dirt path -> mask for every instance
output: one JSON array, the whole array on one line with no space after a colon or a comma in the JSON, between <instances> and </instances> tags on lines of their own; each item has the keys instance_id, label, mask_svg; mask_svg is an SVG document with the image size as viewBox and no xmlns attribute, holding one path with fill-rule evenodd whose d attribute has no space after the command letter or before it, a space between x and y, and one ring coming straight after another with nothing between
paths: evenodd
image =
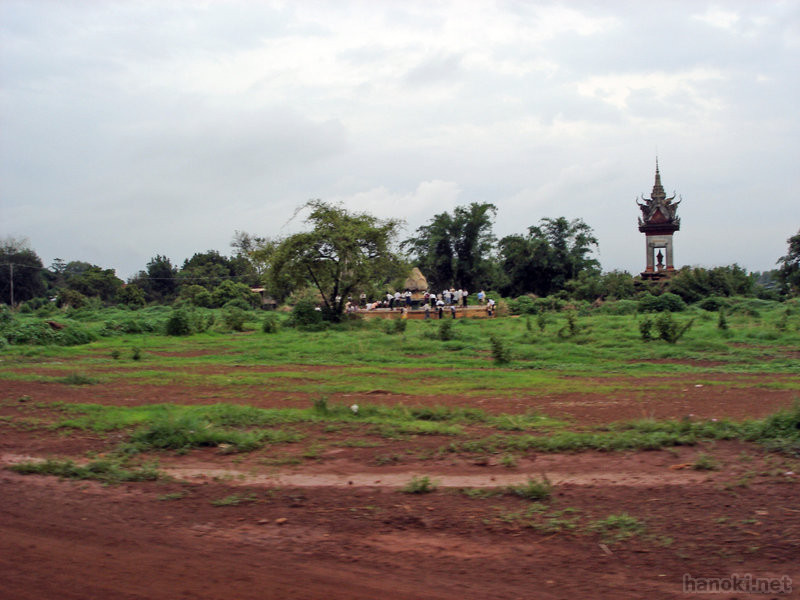
<instances>
[{"instance_id":1,"label":"dirt path","mask_svg":"<svg viewBox=\"0 0 800 600\"><path fill-rule=\"evenodd\" d=\"M452 440L444 436L413 436L402 439L365 440L365 434L347 429L331 432L308 426L302 442L239 455L208 449L152 455L173 479L105 486L96 483L16 474L5 467L20 460L69 457L82 462L110 451L123 439L121 433L53 432L24 419L49 416L44 404L57 401L129 405L157 402L210 403L225 400L267 407L287 405L286 395L253 389L231 400L224 390L116 384L77 387L51 383L6 381L3 397L25 401L6 403L0 413L0 597L4 599L307 599L560 599L800 597L800 507L798 503L800 461L736 441L648 452L559 454L523 453L504 465L503 457L436 452ZM794 393L734 384L697 387L694 379L674 380L675 387L625 395L580 394L511 398L417 398L388 394L336 397L333 402L473 405L494 412L524 412L533 406L546 414L595 423L647 416L681 418L690 414L710 418L760 416L791 404ZM735 573L793 581L793 592L771 596L742 594L700 595L683 590L684 576L727 578ZM551 497L537 504L508 492L506 487L545 476L554 484ZM427 476L440 487L428 494L410 494L400 491L415 476ZM703 452L719 466L715 471L699 471L689 468ZM296 395L297 406L308 406L308 398Z\"/></svg>"}]
</instances>

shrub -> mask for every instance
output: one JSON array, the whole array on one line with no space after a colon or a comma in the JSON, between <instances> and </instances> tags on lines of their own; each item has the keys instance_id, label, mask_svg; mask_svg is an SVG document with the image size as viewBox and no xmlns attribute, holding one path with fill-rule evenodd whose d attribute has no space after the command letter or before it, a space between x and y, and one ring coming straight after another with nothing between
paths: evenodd
<instances>
[{"instance_id":1,"label":"shrub","mask_svg":"<svg viewBox=\"0 0 800 600\"><path fill-rule=\"evenodd\" d=\"M531 501L537 501L549 498L552 494L553 486L549 479L544 474L541 480L536 480L530 477L526 483L515 486L509 486L507 489L508 492Z\"/></svg>"},{"instance_id":2,"label":"shrub","mask_svg":"<svg viewBox=\"0 0 800 600\"><path fill-rule=\"evenodd\" d=\"M455 336L452 328L453 322L451 319L444 319L439 321L438 338L442 341L448 341L454 339Z\"/></svg>"},{"instance_id":3,"label":"shrub","mask_svg":"<svg viewBox=\"0 0 800 600\"><path fill-rule=\"evenodd\" d=\"M223 311L223 319L225 326L234 331L240 332L244 330L244 325L248 314L243 310L235 306L230 306Z\"/></svg>"},{"instance_id":4,"label":"shrub","mask_svg":"<svg viewBox=\"0 0 800 600\"><path fill-rule=\"evenodd\" d=\"M86 305L88 301L87 297L77 291L65 288L59 291L56 302L59 308L80 308Z\"/></svg>"},{"instance_id":5,"label":"shrub","mask_svg":"<svg viewBox=\"0 0 800 600\"><path fill-rule=\"evenodd\" d=\"M323 320L321 311L318 311L316 305L312 300L306 299L301 299L293 306L289 322L290 325L301 328L310 327L317 327L321 325Z\"/></svg>"},{"instance_id":6,"label":"shrub","mask_svg":"<svg viewBox=\"0 0 800 600\"><path fill-rule=\"evenodd\" d=\"M196 307L212 308L214 302L211 294L205 287L198 285L186 285L181 287L180 297L188 301Z\"/></svg>"},{"instance_id":7,"label":"shrub","mask_svg":"<svg viewBox=\"0 0 800 600\"><path fill-rule=\"evenodd\" d=\"M144 307L146 303L145 296L143 290L134 284L129 284L120 289L117 293L116 301L119 303L129 307L136 308Z\"/></svg>"},{"instance_id":8,"label":"shrub","mask_svg":"<svg viewBox=\"0 0 800 600\"><path fill-rule=\"evenodd\" d=\"M511 352L501 337L495 334L490 334L491 350L494 361L498 364L507 364L511 359Z\"/></svg>"},{"instance_id":9,"label":"shrub","mask_svg":"<svg viewBox=\"0 0 800 600\"><path fill-rule=\"evenodd\" d=\"M643 341L650 341L653 339L652 330L654 324L651 318L647 317L639 323L639 328L641 337Z\"/></svg>"},{"instance_id":10,"label":"shrub","mask_svg":"<svg viewBox=\"0 0 800 600\"><path fill-rule=\"evenodd\" d=\"M728 308L729 304L724 298L718 297L709 297L702 300L696 304L697 307L709 312L717 312L724 308Z\"/></svg>"},{"instance_id":11,"label":"shrub","mask_svg":"<svg viewBox=\"0 0 800 600\"><path fill-rule=\"evenodd\" d=\"M166 324L166 335L177 336L191 335L192 331L189 315L186 310L181 308L173 310L173 311Z\"/></svg>"},{"instance_id":12,"label":"shrub","mask_svg":"<svg viewBox=\"0 0 800 600\"><path fill-rule=\"evenodd\" d=\"M510 312L515 315L532 314L539 312L539 308L533 298L529 296L521 296L508 302Z\"/></svg>"},{"instance_id":13,"label":"shrub","mask_svg":"<svg viewBox=\"0 0 800 600\"><path fill-rule=\"evenodd\" d=\"M729 326L728 325L726 317L724 308L720 308L719 313L717 327L721 330L727 330Z\"/></svg>"},{"instance_id":14,"label":"shrub","mask_svg":"<svg viewBox=\"0 0 800 600\"><path fill-rule=\"evenodd\" d=\"M693 319L682 325L673 319L671 312L664 312L655 320L655 325L661 339L673 345L686 333L693 323Z\"/></svg>"},{"instance_id":15,"label":"shrub","mask_svg":"<svg viewBox=\"0 0 800 600\"><path fill-rule=\"evenodd\" d=\"M265 333L277 333L279 326L279 322L278 315L274 313L268 313L264 315L262 323L262 331Z\"/></svg>"},{"instance_id":16,"label":"shrub","mask_svg":"<svg viewBox=\"0 0 800 600\"><path fill-rule=\"evenodd\" d=\"M414 476L410 482L401 489L405 493L420 494L429 493L435 491L437 484L434 482L427 476L420 477Z\"/></svg>"},{"instance_id":17,"label":"shrub","mask_svg":"<svg viewBox=\"0 0 800 600\"><path fill-rule=\"evenodd\" d=\"M606 302L596 310L599 313L613 315L622 315L635 314L639 309L639 303L633 300L623 299L619 300Z\"/></svg>"},{"instance_id":18,"label":"shrub","mask_svg":"<svg viewBox=\"0 0 800 600\"><path fill-rule=\"evenodd\" d=\"M211 292L212 301L213 305L219 307L223 306L230 301L236 299L241 299L250 307L256 307L259 301L259 296L251 291L248 286L240 282L234 282L230 280L225 280Z\"/></svg>"},{"instance_id":19,"label":"shrub","mask_svg":"<svg viewBox=\"0 0 800 600\"><path fill-rule=\"evenodd\" d=\"M679 312L686 309L686 304L678 295L668 292L655 296L647 292L639 301L639 312Z\"/></svg>"},{"instance_id":20,"label":"shrub","mask_svg":"<svg viewBox=\"0 0 800 600\"><path fill-rule=\"evenodd\" d=\"M251 310L252 306L242 298L236 298L229 301L224 304L223 308L227 309L230 308L237 308L246 311Z\"/></svg>"}]
</instances>

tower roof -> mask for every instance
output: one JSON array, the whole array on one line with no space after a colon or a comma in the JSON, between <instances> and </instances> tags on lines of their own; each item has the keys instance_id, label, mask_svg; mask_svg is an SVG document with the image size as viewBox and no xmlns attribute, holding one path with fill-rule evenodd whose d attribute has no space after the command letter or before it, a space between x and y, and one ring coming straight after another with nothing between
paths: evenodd
<instances>
[{"instance_id":1,"label":"tower roof","mask_svg":"<svg viewBox=\"0 0 800 600\"><path fill-rule=\"evenodd\" d=\"M666 199L666 195L663 186L662 187L660 172L658 163L658 159L656 157L656 163L655 180L651 195L651 200L660 200L662 201Z\"/></svg>"}]
</instances>

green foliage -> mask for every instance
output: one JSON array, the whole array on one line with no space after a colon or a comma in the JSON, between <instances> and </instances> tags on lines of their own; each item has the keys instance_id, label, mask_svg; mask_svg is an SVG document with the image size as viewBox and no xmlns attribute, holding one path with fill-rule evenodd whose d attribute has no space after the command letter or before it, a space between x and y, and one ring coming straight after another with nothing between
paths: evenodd
<instances>
[{"instance_id":1,"label":"green foliage","mask_svg":"<svg viewBox=\"0 0 800 600\"><path fill-rule=\"evenodd\" d=\"M644 524L638 519L626 513L622 513L609 515L608 517L594 521L589 527L590 530L599 533L608 541L616 542L624 540L644 531Z\"/></svg>"},{"instance_id":2,"label":"green foliage","mask_svg":"<svg viewBox=\"0 0 800 600\"><path fill-rule=\"evenodd\" d=\"M131 356L132 360L136 361L140 360L142 356L142 352L140 348L138 347L133 347L131 351Z\"/></svg>"},{"instance_id":3,"label":"green foliage","mask_svg":"<svg viewBox=\"0 0 800 600\"><path fill-rule=\"evenodd\" d=\"M61 308L80 308L86 305L88 300L86 296L75 290L65 288L59 291L56 301L57 305Z\"/></svg>"},{"instance_id":4,"label":"green foliage","mask_svg":"<svg viewBox=\"0 0 800 600\"><path fill-rule=\"evenodd\" d=\"M800 294L800 229L798 233L787 239L788 251L786 255L778 259L779 269L778 276L781 281L783 286L786 291L795 295Z\"/></svg>"},{"instance_id":5,"label":"green foliage","mask_svg":"<svg viewBox=\"0 0 800 600\"><path fill-rule=\"evenodd\" d=\"M455 339L455 333L453 330L453 321L450 319L443 319L439 321L438 332L438 336L439 340L443 341L447 341Z\"/></svg>"},{"instance_id":6,"label":"green foliage","mask_svg":"<svg viewBox=\"0 0 800 600\"><path fill-rule=\"evenodd\" d=\"M59 382L69 385L91 385L97 383L97 380L82 374L76 373L72 373L67 376L60 379Z\"/></svg>"},{"instance_id":7,"label":"green foliage","mask_svg":"<svg viewBox=\"0 0 800 600\"><path fill-rule=\"evenodd\" d=\"M302 329L317 330L323 326L323 320L321 311L317 310L316 304L310 299L301 299L293 306L288 325Z\"/></svg>"},{"instance_id":8,"label":"green foliage","mask_svg":"<svg viewBox=\"0 0 800 600\"><path fill-rule=\"evenodd\" d=\"M717 312L730 306L730 303L724 298L716 296L712 296L703 299L696 304L697 307L710 312Z\"/></svg>"},{"instance_id":9,"label":"green foliage","mask_svg":"<svg viewBox=\"0 0 800 600\"><path fill-rule=\"evenodd\" d=\"M500 257L500 270L504 277L504 281L500 291L505 295L517 296L526 293L534 293L543 297L564 289L567 281L578 278L581 272L596 272L599 268L599 262L590 255L597 246L597 241L591 228L579 218L570 221L563 217L554 219L546 218L541 220L539 226L530 227L527 236L515 234L502 238L498 245Z\"/></svg>"},{"instance_id":10,"label":"green foliage","mask_svg":"<svg viewBox=\"0 0 800 600\"><path fill-rule=\"evenodd\" d=\"M279 319L277 314L273 312L269 312L264 315L262 322L262 332L267 333L277 333L279 328Z\"/></svg>"},{"instance_id":11,"label":"green foliage","mask_svg":"<svg viewBox=\"0 0 800 600\"><path fill-rule=\"evenodd\" d=\"M76 322L58 322L55 327L45 320L19 320L15 319L0 325L0 333L10 345L71 346L85 344L97 339L97 335L88 328Z\"/></svg>"},{"instance_id":12,"label":"green foliage","mask_svg":"<svg viewBox=\"0 0 800 600\"><path fill-rule=\"evenodd\" d=\"M543 475L541 480L529 478L526 483L515 486L509 486L507 489L508 493L512 494L531 501L535 501L546 500L552 495L553 485L546 475Z\"/></svg>"},{"instance_id":13,"label":"green foliage","mask_svg":"<svg viewBox=\"0 0 800 600\"><path fill-rule=\"evenodd\" d=\"M753 280L742 267L735 264L730 266L717 267L710 269L695 267L685 267L669 278L667 285L669 292L679 295L685 302L697 302L707 297L718 296L726 297L740 295L749 295L753 289Z\"/></svg>"},{"instance_id":14,"label":"green foliage","mask_svg":"<svg viewBox=\"0 0 800 600\"><path fill-rule=\"evenodd\" d=\"M134 284L142 289L145 294L147 301L165 303L169 302L175 298L178 286L177 269L166 256L157 255L149 260L144 271L140 272L128 282Z\"/></svg>"},{"instance_id":15,"label":"green foliage","mask_svg":"<svg viewBox=\"0 0 800 600\"><path fill-rule=\"evenodd\" d=\"M201 285L194 284L190 285L183 285L180 289L180 297L188 301L196 307L203 307L210 308L214 306L214 300L210 291Z\"/></svg>"},{"instance_id":16,"label":"green foliage","mask_svg":"<svg viewBox=\"0 0 800 600\"><path fill-rule=\"evenodd\" d=\"M705 453L700 453L690 467L694 470L703 471L710 471L719 469L719 465L717 461L711 456Z\"/></svg>"},{"instance_id":17,"label":"green foliage","mask_svg":"<svg viewBox=\"0 0 800 600\"><path fill-rule=\"evenodd\" d=\"M729 327L726 317L724 308L720 308L718 316L717 328L721 330L727 330Z\"/></svg>"},{"instance_id":18,"label":"green foliage","mask_svg":"<svg viewBox=\"0 0 800 600\"><path fill-rule=\"evenodd\" d=\"M166 324L166 334L172 336L186 336L192 334L192 329L188 312L185 309L179 308L173 311Z\"/></svg>"},{"instance_id":19,"label":"green foliage","mask_svg":"<svg viewBox=\"0 0 800 600\"><path fill-rule=\"evenodd\" d=\"M407 249L412 262L418 266L426 276L430 286L435 289L455 287L465 287L469 292L486 285L491 277L491 263L489 259L495 238L492 232L493 221L496 214L496 207L489 203L472 203L468 206L460 206L455 208L452 215L446 212L435 215L428 224L418 228L412 237L403 242L402 246Z\"/></svg>"},{"instance_id":20,"label":"green foliage","mask_svg":"<svg viewBox=\"0 0 800 600\"><path fill-rule=\"evenodd\" d=\"M639 328L641 339L646 342L652 340L653 336L652 331L654 324L653 320L649 317L646 317L639 322Z\"/></svg>"},{"instance_id":21,"label":"green foliage","mask_svg":"<svg viewBox=\"0 0 800 600\"><path fill-rule=\"evenodd\" d=\"M38 255L28 245L26 241L7 238L0 241L0 302L15 305L20 302L42 295L46 289L42 275L43 264ZM12 298L12 276L13 278L13 301Z\"/></svg>"},{"instance_id":22,"label":"green foliage","mask_svg":"<svg viewBox=\"0 0 800 600\"><path fill-rule=\"evenodd\" d=\"M502 338L495 334L491 334L490 337L492 356L496 364L506 364L510 362L511 358L511 351Z\"/></svg>"},{"instance_id":23,"label":"green foliage","mask_svg":"<svg viewBox=\"0 0 800 600\"><path fill-rule=\"evenodd\" d=\"M576 336L581 331L581 327L578 323L575 311L571 310L566 312L566 317L567 323L558 332L558 336L561 338L567 338Z\"/></svg>"},{"instance_id":24,"label":"green foliage","mask_svg":"<svg viewBox=\"0 0 800 600\"><path fill-rule=\"evenodd\" d=\"M419 476L413 476L411 481L407 485L402 488L402 492L413 494L423 494L430 493L436 490L437 484L427 476L417 477Z\"/></svg>"},{"instance_id":25,"label":"green foliage","mask_svg":"<svg viewBox=\"0 0 800 600\"><path fill-rule=\"evenodd\" d=\"M689 329L692 325L694 320L692 319L682 324L676 321L670 312L663 312L655 319L655 325L661 339L671 344L675 344Z\"/></svg>"},{"instance_id":26,"label":"green foliage","mask_svg":"<svg viewBox=\"0 0 800 600\"><path fill-rule=\"evenodd\" d=\"M65 283L68 288L87 297L95 297L107 303L113 301L123 286L123 281L116 277L114 269L103 269L98 266L78 261L73 261L66 264L64 274Z\"/></svg>"},{"instance_id":27,"label":"green foliage","mask_svg":"<svg viewBox=\"0 0 800 600\"><path fill-rule=\"evenodd\" d=\"M144 291L138 286L134 284L130 284L121 288L117 293L117 302L132 308L139 308L145 306L146 302Z\"/></svg>"},{"instance_id":28,"label":"green foliage","mask_svg":"<svg viewBox=\"0 0 800 600\"><path fill-rule=\"evenodd\" d=\"M666 292L658 296L647 293L640 298L638 308L639 312L679 312L686 309L686 304L678 295L668 292Z\"/></svg>"},{"instance_id":29,"label":"green foliage","mask_svg":"<svg viewBox=\"0 0 800 600\"><path fill-rule=\"evenodd\" d=\"M313 285L321 295L324 319L338 322L342 317L344 303L347 297L372 284L387 283L400 273L400 262L391 248L400 226L398 220L381 220L367 214L351 213L340 207L314 199L302 207L311 210L306 222L312 225L311 231L294 234L281 241L273 253L269 276L272 286L277 289L288 286L296 288Z\"/></svg>"},{"instance_id":30,"label":"green foliage","mask_svg":"<svg viewBox=\"0 0 800 600\"><path fill-rule=\"evenodd\" d=\"M230 280L224 281L211 292L211 305L217 307L225 306L232 302L237 303L238 308L248 309L257 306L259 301L258 295L252 292L249 286L239 282L234 282Z\"/></svg>"},{"instance_id":31,"label":"green foliage","mask_svg":"<svg viewBox=\"0 0 800 600\"><path fill-rule=\"evenodd\" d=\"M135 432L131 437L131 443L133 447L141 451L152 449L166 450L164 449L181 450L206 446L217 447L223 444L229 445L238 451L244 452L254 450L262 445L262 436L255 432L245 432L233 430L227 430L217 427L195 415L186 413L173 416L169 415L152 421L149 425Z\"/></svg>"},{"instance_id":32,"label":"green foliage","mask_svg":"<svg viewBox=\"0 0 800 600\"><path fill-rule=\"evenodd\" d=\"M152 481L157 479L161 476L155 467L148 465L132 469L124 468L120 462L106 459L93 461L81 466L71 460L49 459L44 461L16 463L8 468L18 473L27 475L32 474L57 476L68 479L95 480L107 483L116 483L140 481Z\"/></svg>"},{"instance_id":33,"label":"green foliage","mask_svg":"<svg viewBox=\"0 0 800 600\"><path fill-rule=\"evenodd\" d=\"M247 318L247 313L243 310L235 306L229 306L224 309L223 314L223 321L226 327L234 331L240 332L244 330L245 323Z\"/></svg>"}]
</instances>

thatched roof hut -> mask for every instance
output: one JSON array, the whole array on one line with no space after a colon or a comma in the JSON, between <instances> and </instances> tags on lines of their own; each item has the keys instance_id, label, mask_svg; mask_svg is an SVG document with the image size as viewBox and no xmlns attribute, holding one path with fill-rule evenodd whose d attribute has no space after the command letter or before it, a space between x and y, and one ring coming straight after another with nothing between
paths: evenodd
<instances>
[{"instance_id":1,"label":"thatched roof hut","mask_svg":"<svg viewBox=\"0 0 800 600\"><path fill-rule=\"evenodd\" d=\"M419 269L420 268L414 267L405 281L404 288L414 292L425 292L428 288L428 284L426 279Z\"/></svg>"}]
</instances>

